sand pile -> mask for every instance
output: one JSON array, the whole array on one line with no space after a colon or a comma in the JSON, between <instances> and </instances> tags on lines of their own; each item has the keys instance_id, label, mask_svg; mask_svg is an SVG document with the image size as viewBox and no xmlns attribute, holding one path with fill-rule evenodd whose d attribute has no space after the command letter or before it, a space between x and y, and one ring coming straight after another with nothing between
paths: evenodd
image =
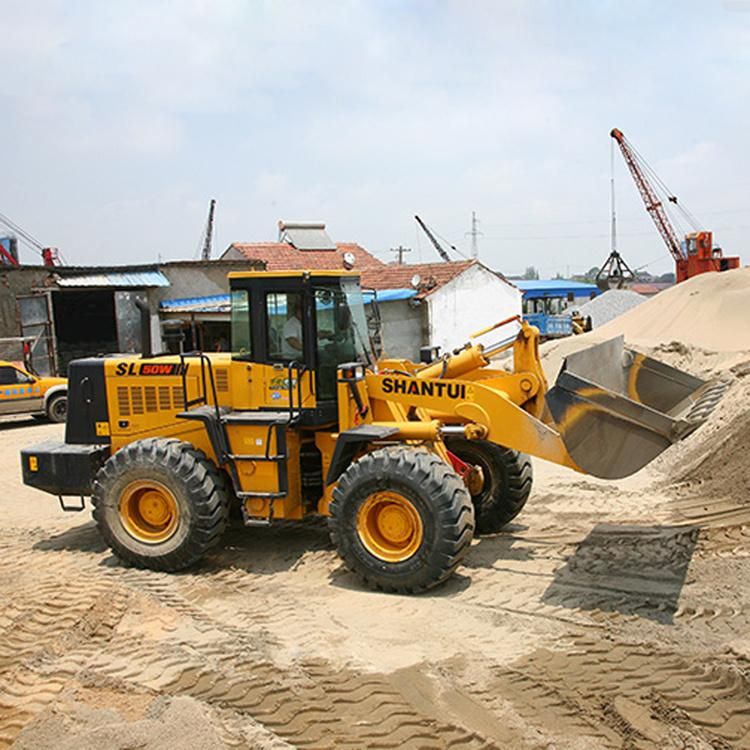
<instances>
[{"instance_id":1,"label":"sand pile","mask_svg":"<svg viewBox=\"0 0 750 750\"><path fill-rule=\"evenodd\" d=\"M608 337L623 334L630 343L640 343L650 346L675 341L714 352L750 350L750 267L727 272L703 274L666 290L600 328L598 333Z\"/></svg>"},{"instance_id":2,"label":"sand pile","mask_svg":"<svg viewBox=\"0 0 750 750\"><path fill-rule=\"evenodd\" d=\"M704 274L670 288L587 334L547 342L540 347L547 378L553 382L566 355L623 334L628 345L702 377L712 376L738 365L750 357L750 267L733 271Z\"/></svg>"},{"instance_id":3,"label":"sand pile","mask_svg":"<svg viewBox=\"0 0 750 750\"><path fill-rule=\"evenodd\" d=\"M658 483L674 490L680 495L700 497L708 502L721 499L729 499L738 505L750 504L750 401L750 366L741 379L735 380L719 405L706 422L687 438L673 446L648 467Z\"/></svg>"},{"instance_id":4,"label":"sand pile","mask_svg":"<svg viewBox=\"0 0 750 750\"><path fill-rule=\"evenodd\" d=\"M600 327L646 301L646 297L630 290L622 289L612 289L598 296L581 306L577 311L585 318L590 317L595 328Z\"/></svg>"}]
</instances>

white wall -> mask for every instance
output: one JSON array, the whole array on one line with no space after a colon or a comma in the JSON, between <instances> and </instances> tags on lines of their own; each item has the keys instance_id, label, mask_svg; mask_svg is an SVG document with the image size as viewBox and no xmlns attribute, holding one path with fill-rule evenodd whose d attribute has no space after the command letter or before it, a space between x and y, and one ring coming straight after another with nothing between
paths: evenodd
<instances>
[{"instance_id":1,"label":"white wall","mask_svg":"<svg viewBox=\"0 0 750 750\"><path fill-rule=\"evenodd\" d=\"M520 291L480 265L474 265L426 298L429 309L429 336L431 345L439 345L443 354L467 342L470 334L508 317L521 314L522 295ZM509 327L481 338L482 343L489 343L514 334L518 327Z\"/></svg>"},{"instance_id":2,"label":"white wall","mask_svg":"<svg viewBox=\"0 0 750 750\"><path fill-rule=\"evenodd\" d=\"M410 300L397 300L388 302L380 302L379 307L381 318L381 325L384 349L383 358L401 358L419 362L419 350L424 344L423 320L425 305L421 303L417 306L412 305Z\"/></svg>"}]
</instances>

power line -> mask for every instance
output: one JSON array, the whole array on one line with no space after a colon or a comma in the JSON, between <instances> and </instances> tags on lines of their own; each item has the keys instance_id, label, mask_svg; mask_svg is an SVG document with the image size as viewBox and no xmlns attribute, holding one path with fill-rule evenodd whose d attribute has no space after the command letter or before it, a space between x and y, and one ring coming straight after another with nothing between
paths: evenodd
<instances>
[{"instance_id":1,"label":"power line","mask_svg":"<svg viewBox=\"0 0 750 750\"><path fill-rule=\"evenodd\" d=\"M389 252L398 253L398 264L401 265L403 264L403 258L404 254L411 252L411 248L406 248L400 245L396 248L391 248Z\"/></svg>"},{"instance_id":2,"label":"power line","mask_svg":"<svg viewBox=\"0 0 750 750\"><path fill-rule=\"evenodd\" d=\"M609 222L605 219L601 217L597 219L563 220L545 220L522 222L492 223L482 222L485 228L539 226L573 225L592 224L602 225ZM701 213L705 215L736 214L746 214L750 215L750 207L739 209L721 209L702 211ZM624 220L628 222L649 223L650 225L650 220L645 216L641 214L637 216L633 215L623 217L621 213L618 218L621 223Z\"/></svg>"}]
</instances>

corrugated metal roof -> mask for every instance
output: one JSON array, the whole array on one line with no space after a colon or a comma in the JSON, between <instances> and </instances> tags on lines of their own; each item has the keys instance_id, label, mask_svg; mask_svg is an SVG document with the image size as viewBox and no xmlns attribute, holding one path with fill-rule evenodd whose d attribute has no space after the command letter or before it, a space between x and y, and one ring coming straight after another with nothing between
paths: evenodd
<instances>
[{"instance_id":1,"label":"corrugated metal roof","mask_svg":"<svg viewBox=\"0 0 750 750\"><path fill-rule=\"evenodd\" d=\"M418 292L415 289L402 288L398 289L393 289L377 290L377 298L378 302L386 302L410 299L416 296ZM373 292L369 290L363 290L366 303L373 296Z\"/></svg>"},{"instance_id":2,"label":"corrugated metal roof","mask_svg":"<svg viewBox=\"0 0 750 750\"><path fill-rule=\"evenodd\" d=\"M230 309L231 299L229 294L220 294L201 297L181 298L169 300L162 300L160 303L160 309L170 312L228 312Z\"/></svg>"},{"instance_id":3,"label":"corrugated metal roof","mask_svg":"<svg viewBox=\"0 0 750 750\"><path fill-rule=\"evenodd\" d=\"M166 276L158 270L146 271L114 272L71 274L59 274L57 278L58 287L68 287L72 288L85 287L118 287L133 288L156 287L168 287L170 283Z\"/></svg>"},{"instance_id":4,"label":"corrugated metal roof","mask_svg":"<svg viewBox=\"0 0 750 750\"><path fill-rule=\"evenodd\" d=\"M522 290L524 298L529 299L543 297L565 296L571 292L576 296L588 296L592 294L597 295L601 293L596 285L562 279L552 279L550 280L514 280L513 282L518 288Z\"/></svg>"}]
</instances>

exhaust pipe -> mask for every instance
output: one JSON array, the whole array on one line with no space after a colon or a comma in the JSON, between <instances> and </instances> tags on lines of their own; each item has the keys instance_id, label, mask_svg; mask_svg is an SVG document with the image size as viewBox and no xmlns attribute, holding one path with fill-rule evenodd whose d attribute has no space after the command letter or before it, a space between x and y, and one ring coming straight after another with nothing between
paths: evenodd
<instances>
[{"instance_id":1,"label":"exhaust pipe","mask_svg":"<svg viewBox=\"0 0 750 750\"><path fill-rule=\"evenodd\" d=\"M705 381L647 356L624 347L624 338L620 336L566 357L554 387L546 395L547 404L568 452L582 471L602 478L618 479L634 473L651 461L672 444L684 438L704 422L721 399L729 383L717 381Z\"/></svg>"},{"instance_id":2,"label":"exhaust pipe","mask_svg":"<svg viewBox=\"0 0 750 750\"><path fill-rule=\"evenodd\" d=\"M134 303L140 312L141 342L142 354L143 359L153 357L151 337L150 312L147 301L137 298Z\"/></svg>"}]
</instances>

